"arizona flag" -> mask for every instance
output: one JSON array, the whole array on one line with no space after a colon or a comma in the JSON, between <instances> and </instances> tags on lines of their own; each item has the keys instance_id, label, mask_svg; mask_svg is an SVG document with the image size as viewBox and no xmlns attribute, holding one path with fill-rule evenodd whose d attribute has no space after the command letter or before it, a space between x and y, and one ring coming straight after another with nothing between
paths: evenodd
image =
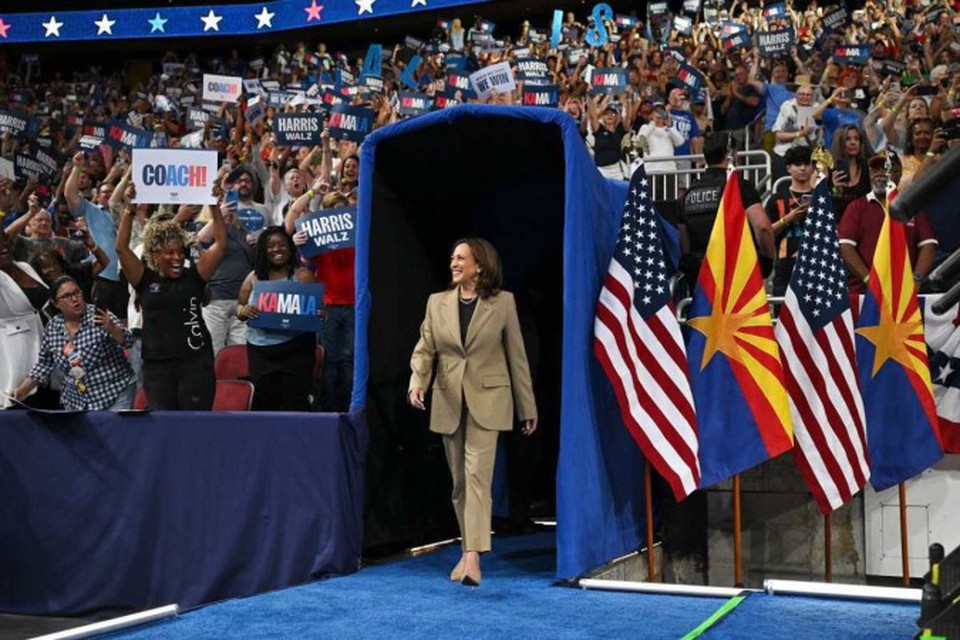
<instances>
[{"instance_id":1,"label":"arizona flag","mask_svg":"<svg viewBox=\"0 0 960 640\"><path fill-rule=\"evenodd\" d=\"M867 427L867 440L871 465L871 483L879 492L914 476L930 466L943 456L943 451L920 310L907 248L904 225L893 223L887 211L880 233L858 321L856 348Z\"/></svg>"},{"instance_id":2,"label":"arizona flag","mask_svg":"<svg viewBox=\"0 0 960 640\"><path fill-rule=\"evenodd\" d=\"M779 350L755 250L742 203L738 176L734 173L728 178L693 296L687 323L692 329L687 349L692 388L697 411L700 440L701 487L708 487L791 449L793 441L789 404Z\"/></svg>"}]
</instances>

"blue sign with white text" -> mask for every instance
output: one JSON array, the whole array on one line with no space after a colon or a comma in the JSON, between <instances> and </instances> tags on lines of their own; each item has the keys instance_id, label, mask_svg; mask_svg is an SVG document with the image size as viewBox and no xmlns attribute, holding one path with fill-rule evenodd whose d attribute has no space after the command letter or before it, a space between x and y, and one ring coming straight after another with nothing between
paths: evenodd
<instances>
[{"instance_id":1,"label":"blue sign with white text","mask_svg":"<svg viewBox=\"0 0 960 640\"><path fill-rule=\"evenodd\" d=\"M330 251L352 247L355 243L356 225L356 207L343 207L338 208L318 210L300 218L296 222L296 230L306 232L308 239L307 243L300 246L300 254L307 259Z\"/></svg>"},{"instance_id":2,"label":"blue sign with white text","mask_svg":"<svg viewBox=\"0 0 960 640\"><path fill-rule=\"evenodd\" d=\"M306 332L319 332L322 326L322 321L318 313L323 307L324 285L316 283L303 283L284 280L256 280L248 303L259 310L258 316L248 321L249 326L266 329Z\"/></svg>"}]
</instances>

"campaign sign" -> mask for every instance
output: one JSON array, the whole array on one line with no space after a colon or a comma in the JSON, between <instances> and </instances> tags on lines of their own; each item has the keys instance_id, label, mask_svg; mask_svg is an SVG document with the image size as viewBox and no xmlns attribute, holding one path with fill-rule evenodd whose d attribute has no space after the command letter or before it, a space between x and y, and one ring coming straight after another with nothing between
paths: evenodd
<instances>
[{"instance_id":1,"label":"campaign sign","mask_svg":"<svg viewBox=\"0 0 960 640\"><path fill-rule=\"evenodd\" d=\"M727 20L722 23L721 28L721 34L724 38L733 34L748 31L748 27L743 23L735 21L731 21Z\"/></svg>"},{"instance_id":2,"label":"campaign sign","mask_svg":"<svg viewBox=\"0 0 960 640\"><path fill-rule=\"evenodd\" d=\"M617 14L614 21L617 27L621 29L630 29L636 26L639 21L637 17L630 15Z\"/></svg>"},{"instance_id":3,"label":"campaign sign","mask_svg":"<svg viewBox=\"0 0 960 640\"><path fill-rule=\"evenodd\" d=\"M741 31L742 32L737 32L723 38L722 42L723 50L726 52L731 52L746 47L750 45L750 38L748 33Z\"/></svg>"},{"instance_id":4,"label":"campaign sign","mask_svg":"<svg viewBox=\"0 0 960 640\"><path fill-rule=\"evenodd\" d=\"M693 26L693 18L683 15L679 15L674 17L673 27L679 33L686 35L691 35Z\"/></svg>"},{"instance_id":5,"label":"campaign sign","mask_svg":"<svg viewBox=\"0 0 960 640\"><path fill-rule=\"evenodd\" d=\"M265 115L265 106L264 102L259 95L248 101L244 114L245 120L252 125L256 126L261 121Z\"/></svg>"},{"instance_id":6,"label":"campaign sign","mask_svg":"<svg viewBox=\"0 0 960 640\"><path fill-rule=\"evenodd\" d=\"M7 133L20 139L35 138L39 131L39 123L36 119L29 116L13 112L0 110L0 132Z\"/></svg>"},{"instance_id":7,"label":"campaign sign","mask_svg":"<svg viewBox=\"0 0 960 640\"><path fill-rule=\"evenodd\" d=\"M840 31L849 21L849 16L845 7L843 6L839 6L822 17L821 22L824 29L828 31Z\"/></svg>"},{"instance_id":8,"label":"campaign sign","mask_svg":"<svg viewBox=\"0 0 960 640\"><path fill-rule=\"evenodd\" d=\"M787 11L785 3L781 2L770 4L763 8L763 18L767 20L774 20L785 19L787 16Z\"/></svg>"},{"instance_id":9,"label":"campaign sign","mask_svg":"<svg viewBox=\"0 0 960 640\"><path fill-rule=\"evenodd\" d=\"M405 116L416 116L426 114L433 110L433 101L431 97L425 94L410 92L404 92L400 93L399 113Z\"/></svg>"},{"instance_id":10,"label":"campaign sign","mask_svg":"<svg viewBox=\"0 0 960 640\"><path fill-rule=\"evenodd\" d=\"M667 15L669 8L667 2L662 1L648 2L647 13L653 20L661 19Z\"/></svg>"},{"instance_id":11,"label":"campaign sign","mask_svg":"<svg viewBox=\"0 0 960 640\"><path fill-rule=\"evenodd\" d=\"M331 90L325 90L321 96L321 109L327 112L330 112L334 106L343 105L347 103L344 97L336 92Z\"/></svg>"},{"instance_id":12,"label":"campaign sign","mask_svg":"<svg viewBox=\"0 0 960 640\"><path fill-rule=\"evenodd\" d=\"M450 71L447 76L446 85L446 93L448 97L462 101L468 99L474 99L477 97L470 79L470 75L466 73L457 71Z\"/></svg>"},{"instance_id":13,"label":"campaign sign","mask_svg":"<svg viewBox=\"0 0 960 640\"><path fill-rule=\"evenodd\" d=\"M319 332L323 323L317 313L323 306L324 285L317 283L303 283L284 280L255 280L249 303L259 310L257 317L250 319L247 324L256 328L308 332Z\"/></svg>"},{"instance_id":14,"label":"campaign sign","mask_svg":"<svg viewBox=\"0 0 960 640\"><path fill-rule=\"evenodd\" d=\"M885 76L901 76L906 69L906 64L902 62L890 60L885 60L880 63L880 73Z\"/></svg>"},{"instance_id":15,"label":"campaign sign","mask_svg":"<svg viewBox=\"0 0 960 640\"><path fill-rule=\"evenodd\" d=\"M503 93L512 92L516 86L511 68L508 62L501 62L476 71L469 76L471 82L477 95L481 99L486 99L492 92Z\"/></svg>"},{"instance_id":16,"label":"campaign sign","mask_svg":"<svg viewBox=\"0 0 960 640\"><path fill-rule=\"evenodd\" d=\"M694 95L698 94L703 86L704 80L701 72L694 67L686 63L682 63L677 72L676 78L681 81L686 88L689 95Z\"/></svg>"},{"instance_id":17,"label":"campaign sign","mask_svg":"<svg viewBox=\"0 0 960 640\"><path fill-rule=\"evenodd\" d=\"M833 55L834 60L837 64L846 65L857 65L855 66L865 65L870 57L871 49L869 45L847 45L835 47Z\"/></svg>"},{"instance_id":18,"label":"campaign sign","mask_svg":"<svg viewBox=\"0 0 960 640\"><path fill-rule=\"evenodd\" d=\"M448 70L453 70L462 72L466 71L468 62L465 56L458 54L448 54L445 58L445 68Z\"/></svg>"},{"instance_id":19,"label":"campaign sign","mask_svg":"<svg viewBox=\"0 0 960 640\"><path fill-rule=\"evenodd\" d=\"M134 148L132 154L132 172L133 180L137 187L136 202L151 204L213 204L217 201L212 194L212 188L218 172L217 151L211 150L160 149Z\"/></svg>"},{"instance_id":20,"label":"campaign sign","mask_svg":"<svg viewBox=\"0 0 960 640\"><path fill-rule=\"evenodd\" d=\"M363 84L371 93L384 93L384 82L383 77L379 75L368 74L363 77Z\"/></svg>"},{"instance_id":21,"label":"campaign sign","mask_svg":"<svg viewBox=\"0 0 960 640\"><path fill-rule=\"evenodd\" d=\"M255 78L251 79L244 79L243 84L244 92L249 95L253 95L255 96L260 94L262 90L261 85L259 80Z\"/></svg>"},{"instance_id":22,"label":"campaign sign","mask_svg":"<svg viewBox=\"0 0 960 640\"><path fill-rule=\"evenodd\" d=\"M203 108L197 107L188 107L186 121L190 130L202 129L211 118L211 114Z\"/></svg>"},{"instance_id":23,"label":"campaign sign","mask_svg":"<svg viewBox=\"0 0 960 640\"><path fill-rule=\"evenodd\" d=\"M44 168L44 172L47 177L54 178L58 178L66 159L61 153L52 147L48 146L47 148L37 148L35 152L35 159L41 163Z\"/></svg>"},{"instance_id":24,"label":"campaign sign","mask_svg":"<svg viewBox=\"0 0 960 640\"><path fill-rule=\"evenodd\" d=\"M153 136L153 132L140 128L132 126L123 122L115 121L110 123L104 140L107 144L116 149L125 148L143 148L150 147Z\"/></svg>"},{"instance_id":25,"label":"campaign sign","mask_svg":"<svg viewBox=\"0 0 960 640\"><path fill-rule=\"evenodd\" d=\"M16 153L14 157L15 176L22 178L29 178L42 183L49 183L50 178L43 164L33 156L22 153Z\"/></svg>"},{"instance_id":26,"label":"campaign sign","mask_svg":"<svg viewBox=\"0 0 960 640\"><path fill-rule=\"evenodd\" d=\"M546 62L536 58L517 58L516 63L515 78L530 83L535 83L539 82L545 84L549 83L549 72Z\"/></svg>"},{"instance_id":27,"label":"campaign sign","mask_svg":"<svg viewBox=\"0 0 960 640\"><path fill-rule=\"evenodd\" d=\"M524 106L540 106L556 108L559 103L559 91L557 85L525 85L522 92L522 99L521 104Z\"/></svg>"},{"instance_id":28,"label":"campaign sign","mask_svg":"<svg viewBox=\"0 0 960 640\"><path fill-rule=\"evenodd\" d=\"M591 94L595 95L604 93L611 94L621 93L626 90L628 83L628 75L626 70L618 67L612 68L597 68L593 70L590 80L591 88Z\"/></svg>"},{"instance_id":29,"label":"campaign sign","mask_svg":"<svg viewBox=\"0 0 960 640\"><path fill-rule=\"evenodd\" d=\"M14 163L8 159L0 157L0 178L7 178L13 180L17 177Z\"/></svg>"},{"instance_id":30,"label":"campaign sign","mask_svg":"<svg viewBox=\"0 0 960 640\"><path fill-rule=\"evenodd\" d=\"M83 135L78 142L78 146L85 151L91 151L98 148L103 143L103 139L99 137L91 135Z\"/></svg>"},{"instance_id":31,"label":"campaign sign","mask_svg":"<svg viewBox=\"0 0 960 640\"><path fill-rule=\"evenodd\" d=\"M354 107L342 104L332 107L329 122L331 136L337 139L346 139L360 143L372 131L374 116L373 110L368 107Z\"/></svg>"},{"instance_id":32,"label":"campaign sign","mask_svg":"<svg viewBox=\"0 0 960 640\"><path fill-rule=\"evenodd\" d=\"M669 56L673 58L678 62L682 63L686 61L686 56L684 51L678 47L667 47L663 49L663 53L665 56Z\"/></svg>"},{"instance_id":33,"label":"campaign sign","mask_svg":"<svg viewBox=\"0 0 960 640\"><path fill-rule=\"evenodd\" d=\"M202 96L204 100L208 100L216 102L223 102L234 103L238 102L243 90L243 86L242 77L224 76L212 74L203 74L203 91Z\"/></svg>"},{"instance_id":34,"label":"campaign sign","mask_svg":"<svg viewBox=\"0 0 960 640\"><path fill-rule=\"evenodd\" d=\"M699 12L701 0L683 0L683 11L689 15L694 16Z\"/></svg>"},{"instance_id":35,"label":"campaign sign","mask_svg":"<svg viewBox=\"0 0 960 640\"><path fill-rule=\"evenodd\" d=\"M795 36L793 28L762 32L756 33L757 47L761 56L767 58L775 58L788 55L790 50L795 45Z\"/></svg>"},{"instance_id":36,"label":"campaign sign","mask_svg":"<svg viewBox=\"0 0 960 640\"><path fill-rule=\"evenodd\" d=\"M323 115L319 113L292 113L288 114L278 114L273 117L273 131L278 145L284 147L314 145L320 144L322 132L324 128Z\"/></svg>"},{"instance_id":37,"label":"campaign sign","mask_svg":"<svg viewBox=\"0 0 960 640\"><path fill-rule=\"evenodd\" d=\"M290 99L294 97L294 92L282 90L272 90L268 92L267 105L270 107L283 107Z\"/></svg>"},{"instance_id":38,"label":"campaign sign","mask_svg":"<svg viewBox=\"0 0 960 640\"><path fill-rule=\"evenodd\" d=\"M455 106L460 103L456 99L449 97L445 94L437 93L434 98L434 106L438 109L443 109Z\"/></svg>"},{"instance_id":39,"label":"campaign sign","mask_svg":"<svg viewBox=\"0 0 960 640\"><path fill-rule=\"evenodd\" d=\"M307 243L300 246L299 250L301 255L306 258L314 257L333 250L353 247L355 243L356 207L343 207L338 208L318 210L300 218L296 222L296 230L306 232L308 239ZM427 105L432 105L429 97L425 96Z\"/></svg>"}]
</instances>

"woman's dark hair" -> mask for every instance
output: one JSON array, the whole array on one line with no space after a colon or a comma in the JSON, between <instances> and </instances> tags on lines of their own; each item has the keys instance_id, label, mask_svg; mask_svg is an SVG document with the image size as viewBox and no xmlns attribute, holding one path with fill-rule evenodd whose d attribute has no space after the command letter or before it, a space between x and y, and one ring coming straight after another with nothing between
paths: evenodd
<instances>
[{"instance_id":1,"label":"woman's dark hair","mask_svg":"<svg viewBox=\"0 0 960 640\"><path fill-rule=\"evenodd\" d=\"M352 159L356 161L359 169L360 157L356 154L352 154L343 159L339 167L338 183L342 184L344 179L344 169L347 162Z\"/></svg>"},{"instance_id":2,"label":"woman's dark hair","mask_svg":"<svg viewBox=\"0 0 960 640\"><path fill-rule=\"evenodd\" d=\"M267 245L270 238L274 235L282 235L286 242L290 255L286 267L288 276L293 275L298 265L298 254L297 249L290 235L286 233L285 228L278 226L270 226L263 230L257 240L257 249L254 264L254 271L257 278L261 280L267 280L270 276L270 266L267 254Z\"/></svg>"},{"instance_id":3,"label":"woman's dark hair","mask_svg":"<svg viewBox=\"0 0 960 640\"><path fill-rule=\"evenodd\" d=\"M60 290L64 284L72 283L79 288L82 293L82 289L74 278L68 275L62 275L54 280L50 285L49 292L50 300L55 303Z\"/></svg>"},{"instance_id":4,"label":"woman's dark hair","mask_svg":"<svg viewBox=\"0 0 960 640\"><path fill-rule=\"evenodd\" d=\"M478 265L478 275L477 290L480 297L485 298L497 295L502 287L502 266L498 253L492 244L482 238L465 238L455 241L451 247L451 255L459 244L465 244L469 247ZM455 288L455 284L451 283L450 288Z\"/></svg>"},{"instance_id":5,"label":"woman's dark hair","mask_svg":"<svg viewBox=\"0 0 960 640\"><path fill-rule=\"evenodd\" d=\"M66 273L67 267L65 259L56 251L48 250L42 250L31 257L29 263L43 279L42 260L49 260L58 264L62 273Z\"/></svg>"},{"instance_id":6,"label":"woman's dark hair","mask_svg":"<svg viewBox=\"0 0 960 640\"><path fill-rule=\"evenodd\" d=\"M932 131L935 127L933 120L928 117L922 117L911 121L908 126L906 133L906 139L904 147L904 155L915 155L916 152L913 139L916 127L920 125L929 125Z\"/></svg>"}]
</instances>

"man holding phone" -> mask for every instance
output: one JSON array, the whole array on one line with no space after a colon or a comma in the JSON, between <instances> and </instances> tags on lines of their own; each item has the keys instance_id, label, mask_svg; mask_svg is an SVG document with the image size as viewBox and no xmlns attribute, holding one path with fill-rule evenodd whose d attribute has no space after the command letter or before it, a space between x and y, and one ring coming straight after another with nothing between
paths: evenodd
<instances>
[{"instance_id":1,"label":"man holding phone","mask_svg":"<svg viewBox=\"0 0 960 640\"><path fill-rule=\"evenodd\" d=\"M258 234L267 224L269 212L264 204L253 200L256 184L256 179L251 169L245 165L241 165L232 171L225 177L221 186L225 193L225 199L228 203L237 202L236 214L246 230L251 234Z\"/></svg>"},{"instance_id":2,"label":"man holding phone","mask_svg":"<svg viewBox=\"0 0 960 640\"><path fill-rule=\"evenodd\" d=\"M804 222L814 185L815 170L811 158L811 150L809 146L796 146L788 149L783 157L787 172L791 178L790 183L773 195L767 204L766 209L775 236L776 252L776 262L774 270L773 289L773 296L781 296L785 294L804 232Z\"/></svg>"}]
</instances>

